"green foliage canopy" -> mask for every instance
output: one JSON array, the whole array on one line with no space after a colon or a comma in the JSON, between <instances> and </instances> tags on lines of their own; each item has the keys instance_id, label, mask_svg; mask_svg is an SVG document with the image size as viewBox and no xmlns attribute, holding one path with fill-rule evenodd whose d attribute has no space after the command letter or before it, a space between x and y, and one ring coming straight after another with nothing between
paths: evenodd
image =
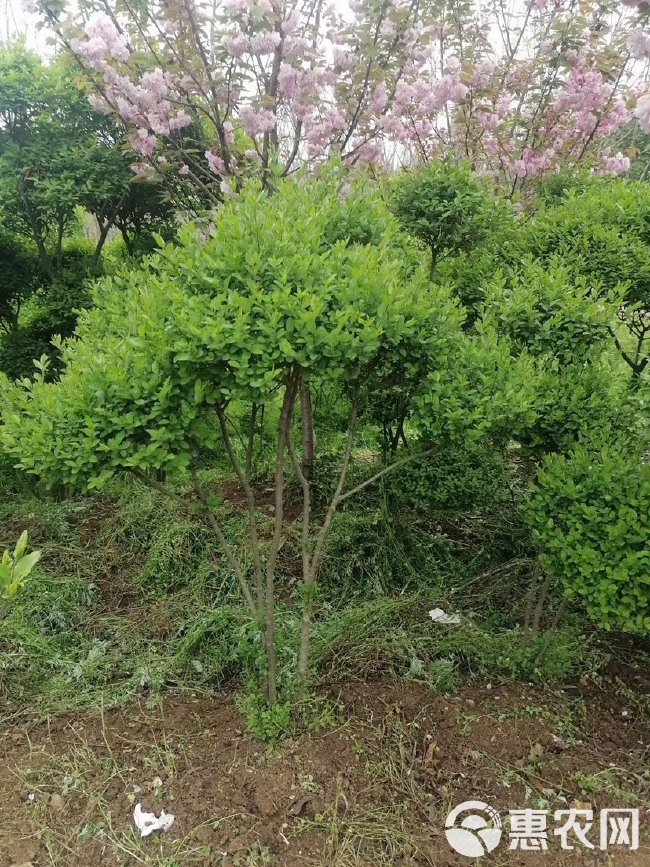
<instances>
[{"instance_id":1,"label":"green foliage canopy","mask_svg":"<svg viewBox=\"0 0 650 867\"><path fill-rule=\"evenodd\" d=\"M414 169L404 170L396 175L390 187L389 198L392 209L403 228L424 244L431 254L431 276L442 256L475 246L488 233L492 214L490 205L497 205L474 176L470 165L465 163L457 164L450 158L443 160L432 160Z\"/></svg>"},{"instance_id":2,"label":"green foliage canopy","mask_svg":"<svg viewBox=\"0 0 650 867\"><path fill-rule=\"evenodd\" d=\"M548 456L538 474L536 489L525 511L534 539L540 550L540 563L547 572L559 578L568 597L581 599L589 615L599 626L646 634L650 633L650 465L639 460L638 454L609 446L597 449L579 445L569 456Z\"/></svg>"}]
</instances>

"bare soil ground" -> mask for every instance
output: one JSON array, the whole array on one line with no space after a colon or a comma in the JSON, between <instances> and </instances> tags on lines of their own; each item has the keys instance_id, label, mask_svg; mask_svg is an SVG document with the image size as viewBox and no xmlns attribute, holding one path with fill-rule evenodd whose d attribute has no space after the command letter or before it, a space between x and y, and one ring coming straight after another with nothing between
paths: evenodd
<instances>
[{"instance_id":1,"label":"bare soil ground","mask_svg":"<svg viewBox=\"0 0 650 867\"><path fill-rule=\"evenodd\" d=\"M454 805L471 799L486 801L501 812L528 807L553 810L568 807L639 807L642 841L636 853L625 849L563 851L551 830L547 853L509 851L507 839L479 864L650 867L650 735L634 697L648 687L635 672L619 669L598 685L586 681L553 692L523 685L464 687L456 696L439 695L415 684L349 681L330 691L337 708L335 724L269 748L247 735L232 694L212 699L170 694L152 709L143 702L104 712L80 713L24 722L4 730L0 742L0 867L96 867L146 864L158 867L252 867L256 865L339 867L403 867L469 865L475 862L452 851L444 835L444 818ZM176 818L171 830L140 840L131 819L135 802L147 810L172 812Z\"/></svg>"}]
</instances>

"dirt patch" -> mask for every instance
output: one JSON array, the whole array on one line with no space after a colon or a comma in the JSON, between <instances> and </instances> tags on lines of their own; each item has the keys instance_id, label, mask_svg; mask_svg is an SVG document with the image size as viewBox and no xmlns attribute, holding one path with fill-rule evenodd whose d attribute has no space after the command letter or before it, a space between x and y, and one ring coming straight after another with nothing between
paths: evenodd
<instances>
[{"instance_id":1,"label":"dirt patch","mask_svg":"<svg viewBox=\"0 0 650 867\"><path fill-rule=\"evenodd\" d=\"M251 865L361 867L468 864L467 859L453 853L444 837L444 820L451 807L466 800L485 800L505 815L510 808L564 809L569 805L641 808L642 847L637 851L562 851L551 832L547 853L509 851L507 841L481 863L517 865L613 865L645 867L650 863L648 836L650 797L647 729L624 690L601 691L589 686L552 692L519 685L464 688L455 696L441 696L415 684L347 682L335 690L339 722L326 731L309 733L271 748L250 738L231 695L211 699L169 695L153 710L142 703L101 713L66 715L9 729L2 738L3 761L0 770L0 865L95 867L144 863L163 867ZM132 824L132 811L139 800L145 810L172 812L177 817L171 830L140 841Z\"/></svg>"},{"instance_id":2,"label":"dirt patch","mask_svg":"<svg viewBox=\"0 0 650 867\"><path fill-rule=\"evenodd\" d=\"M269 517L275 517L275 488L273 482L261 480L252 485L256 508ZM248 503L245 491L237 479L232 479L224 482L219 486L219 493L225 502L234 507L237 512L246 512L248 508ZM286 488L283 497L283 518L285 522L292 523L301 514L302 504L299 497L290 488Z\"/></svg>"}]
</instances>

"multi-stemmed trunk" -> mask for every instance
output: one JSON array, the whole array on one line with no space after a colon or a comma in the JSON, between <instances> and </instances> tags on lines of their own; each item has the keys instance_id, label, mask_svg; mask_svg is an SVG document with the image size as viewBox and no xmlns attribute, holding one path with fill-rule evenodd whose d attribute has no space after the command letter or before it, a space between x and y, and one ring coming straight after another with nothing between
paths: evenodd
<instances>
[{"instance_id":1,"label":"multi-stemmed trunk","mask_svg":"<svg viewBox=\"0 0 650 867\"><path fill-rule=\"evenodd\" d=\"M291 431L296 403L301 409L300 428L302 445L312 440L305 433L313 430L311 400L305 400L304 395L310 396L299 367L292 367L286 376L278 425L275 473L275 506L272 536L268 552L263 556L258 527L257 505L250 477L250 462L241 464L231 440L225 405L217 405L216 412L223 444L231 464L246 497L252 566L250 575L230 543L199 479L194 460L190 464L190 473L194 494L240 586L247 608L260 630L266 665L266 698L271 706L278 701L275 643L275 580L277 561L284 529L284 498L286 454L302 489L302 519L301 542L302 568L302 610L296 675L302 690L308 679L310 630L315 608L317 580L327 538L335 514L342 503L397 467L430 452L410 455L385 467L351 490L344 491L351 459L358 412L358 394L353 399L348 422L348 435L334 492L318 527L313 527L311 480L305 470L312 460L299 459L293 446ZM148 474L133 469L134 474L144 483L183 503L185 499Z\"/></svg>"}]
</instances>

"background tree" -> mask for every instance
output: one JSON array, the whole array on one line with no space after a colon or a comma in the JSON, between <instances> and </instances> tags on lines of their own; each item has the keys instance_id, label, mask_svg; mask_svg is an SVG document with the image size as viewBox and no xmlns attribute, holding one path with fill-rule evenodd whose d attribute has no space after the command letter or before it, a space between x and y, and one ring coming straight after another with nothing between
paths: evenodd
<instances>
[{"instance_id":1,"label":"background tree","mask_svg":"<svg viewBox=\"0 0 650 867\"><path fill-rule=\"evenodd\" d=\"M101 217L100 232L93 255L93 262L97 261L130 180L127 167L116 143L112 123L92 109L68 72L60 65L45 66L19 42L3 47L0 54L0 207L5 228L32 241L36 246L43 271L53 283L64 269L63 241L79 207Z\"/></svg>"},{"instance_id":2,"label":"background tree","mask_svg":"<svg viewBox=\"0 0 650 867\"><path fill-rule=\"evenodd\" d=\"M0 347L0 366L13 377L32 370L32 359L52 350L48 343L54 334L70 335L76 320L74 311L90 302L85 287L87 279L101 273L101 255L112 228L120 230L129 254L151 250L156 232L170 239L176 230L173 207L158 184L135 179L121 145L122 133L114 121L93 109L67 63L59 58L46 65L20 41L0 47L0 219L2 223L3 289L0 305L3 328L7 333ZM93 216L98 230L92 239L84 238Z\"/></svg>"},{"instance_id":3,"label":"background tree","mask_svg":"<svg viewBox=\"0 0 650 867\"><path fill-rule=\"evenodd\" d=\"M21 307L43 284L44 277L37 254L24 240L3 230L0 234L0 326L7 335L18 328Z\"/></svg>"},{"instance_id":4,"label":"background tree","mask_svg":"<svg viewBox=\"0 0 650 867\"><path fill-rule=\"evenodd\" d=\"M242 178L257 170L265 174L275 159L286 176L300 163L321 161L336 153L347 163L426 160L445 153L469 159L475 168L486 171L511 194L564 163L596 165L613 174L627 170L629 158L611 151L610 137L630 116L624 96L638 75L627 42L638 26L639 13L616 4L531 2L517 7L471 3L409 4L363 0L352 8L327 6L318 0L304 4L246 0L206 6L194 0L133 7L107 2L100 9L83 4L71 23L60 0L43 0L41 10L61 42L89 73L92 102L103 111L117 115L129 126L131 147L139 159L139 171L160 173L172 185L180 175L204 204L212 207Z\"/></svg>"}]
</instances>

